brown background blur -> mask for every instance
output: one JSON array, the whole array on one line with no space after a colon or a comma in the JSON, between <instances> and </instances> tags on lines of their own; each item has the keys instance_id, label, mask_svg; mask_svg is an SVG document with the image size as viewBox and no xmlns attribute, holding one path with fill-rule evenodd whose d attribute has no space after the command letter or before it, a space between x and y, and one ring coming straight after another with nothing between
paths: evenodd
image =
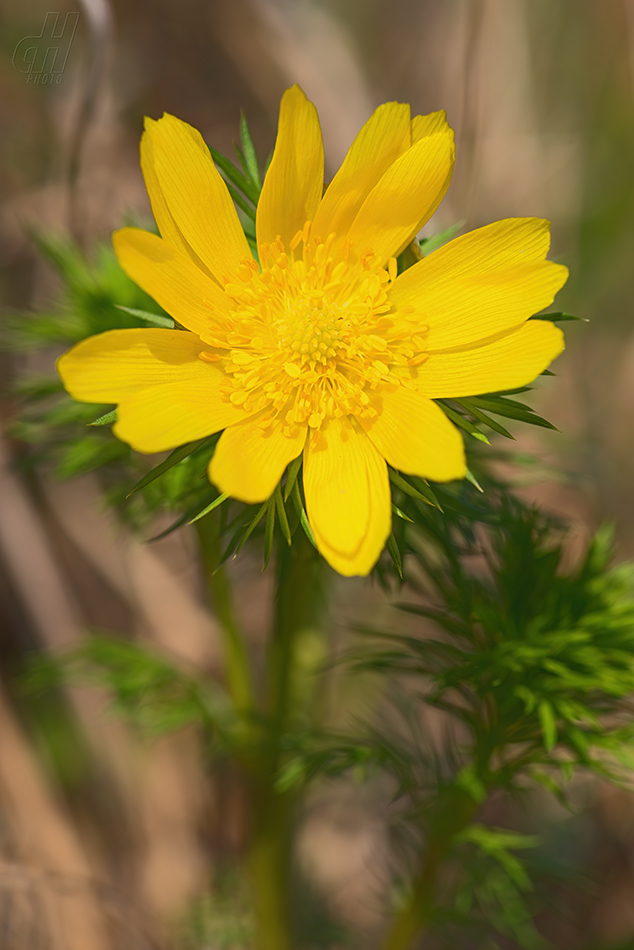
<instances>
[{"instance_id":1,"label":"brown background blur","mask_svg":"<svg viewBox=\"0 0 634 950\"><path fill-rule=\"evenodd\" d=\"M62 25L66 12L81 12L61 81L38 84L11 59L19 41L41 32L51 0L3 0L0 4L0 294L7 309L42 307L55 296L56 280L27 237L29 224L73 231L85 246L107 237L128 212L150 214L137 159L143 116L171 112L199 128L208 142L231 155L243 107L262 158L273 148L280 93L298 81L320 110L330 178L360 126L379 103L392 99L411 102L413 114L444 108L457 136L457 166L449 193L426 233L464 219L467 230L509 215L545 216L553 222L552 258L569 265L571 276L555 307L590 319L589 324L566 324L568 349L532 403L562 430L555 434L518 432L520 449L536 452L543 464L524 492L574 519L580 537L607 517L617 522L621 556L634 552L634 0L122 0L55 3ZM87 624L131 633L198 667L214 668L218 648L194 568L192 539L184 533L149 549L113 525L102 511L94 478L28 485L7 465L16 446L4 440L0 494L0 950L117 950L169 946L214 950L231 946L231 913L204 897L222 859L239 845L242 813L228 777L207 782L192 735L146 745L103 713L104 698L91 690L72 690L64 714L84 736L52 766L48 752L53 724L28 711L13 680L22 658L37 646L53 649L82 636ZM579 790L581 817L573 821L544 803L540 824L591 884L581 898L567 897L567 921L545 923L557 947L615 946L634 935L634 805L627 794L590 785ZM369 946L378 911L385 830L372 792L352 792L342 783L317 797L301 836L302 863L335 919L365 929ZM265 635L269 579L246 561L234 568L246 624L257 646ZM25 373L50 369L54 353L35 356L0 354L2 420L13 414L12 382ZM365 588L354 582L342 594L349 607ZM77 161L79 169L71 202L69 172Z\"/></svg>"}]
</instances>

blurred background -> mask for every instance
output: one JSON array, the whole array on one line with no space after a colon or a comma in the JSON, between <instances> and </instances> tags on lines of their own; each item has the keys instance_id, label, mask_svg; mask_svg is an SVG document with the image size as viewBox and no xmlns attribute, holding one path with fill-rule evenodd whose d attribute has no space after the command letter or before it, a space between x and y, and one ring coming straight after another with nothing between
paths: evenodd
<instances>
[{"instance_id":1,"label":"blurred background","mask_svg":"<svg viewBox=\"0 0 634 950\"><path fill-rule=\"evenodd\" d=\"M448 196L424 233L432 233L461 220L467 230L507 216L544 216L553 222L552 258L569 266L572 275L555 306L590 321L566 325L568 349L555 366L558 379L541 380L532 402L561 432L516 431L519 451L534 453L539 463L521 473L521 493L572 519L580 542L604 519L615 520L621 557L634 553L634 0L179 0L58 0L0 0L0 292L5 315L51 307L59 288L55 272L37 251L33 231L70 232L87 252L127 218L147 219L150 213L137 158L143 116L171 112L195 126L216 149L231 155L243 108L262 159L273 148L280 95L296 81L319 108L330 178L359 128L379 103L394 99L411 103L413 115L445 108L457 139L457 166ZM105 512L96 477L27 476L14 468L25 447L9 429L20 407L15 382L48 371L61 347L38 352L0 352L0 413L4 430L0 494L0 945L3 949L135 950L170 947L198 950L245 946L233 888L223 869L240 845L244 810L229 775L205 775L195 737L186 733L150 744L103 710L108 699L96 690L71 689L54 704L25 699L16 678L33 649L55 650L83 637L88 627L117 631L164 649L190 667L215 669L219 646L195 569L194 542L185 530L149 547ZM626 947L634 937L634 798L594 782L578 789L579 813L573 817L544 800L529 821L544 835L551 852L577 871L586 885L576 896L561 883L559 915L544 911L544 927L558 948ZM333 926L309 946L334 947L347 926L373 937L385 874L385 801L371 786L353 792L343 780L317 792L302 828L300 858L309 887ZM233 565L245 625L257 650L265 638L271 579L245 558ZM341 612L352 615L362 600L368 610L367 585L356 581L339 588Z\"/></svg>"}]
</instances>

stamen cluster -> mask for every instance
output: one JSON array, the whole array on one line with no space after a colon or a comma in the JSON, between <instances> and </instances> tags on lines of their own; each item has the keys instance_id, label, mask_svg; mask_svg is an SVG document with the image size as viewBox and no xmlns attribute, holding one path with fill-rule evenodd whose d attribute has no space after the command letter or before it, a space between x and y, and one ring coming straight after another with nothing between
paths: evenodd
<instances>
[{"instance_id":1,"label":"stamen cluster","mask_svg":"<svg viewBox=\"0 0 634 950\"><path fill-rule=\"evenodd\" d=\"M264 410L259 424L265 429L281 414L286 434L295 435L298 425L305 424L318 431L325 418L347 415L370 418L376 415L372 397L384 388L408 385L415 368L427 358L425 347L426 328L411 308L394 309L389 300L390 283L397 277L396 259L390 259L387 271L371 248L356 256L349 242L338 248L333 233L325 239L312 235L309 221L286 248L280 238L261 248L262 271L252 259L244 259L238 269L237 280L226 283L225 292L235 303L230 316L211 314L209 332L202 337L214 350L201 352L200 359L222 363L227 378L223 388L224 397L251 413Z\"/></svg>"}]
</instances>

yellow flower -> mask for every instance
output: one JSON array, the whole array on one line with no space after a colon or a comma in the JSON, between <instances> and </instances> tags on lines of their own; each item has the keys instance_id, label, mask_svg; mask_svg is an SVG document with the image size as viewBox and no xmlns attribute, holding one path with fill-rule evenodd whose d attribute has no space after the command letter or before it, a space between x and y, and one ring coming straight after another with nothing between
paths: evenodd
<instances>
[{"instance_id":1,"label":"yellow flower","mask_svg":"<svg viewBox=\"0 0 634 950\"><path fill-rule=\"evenodd\" d=\"M411 119L409 105L389 102L379 107L361 130L323 197L323 147L317 111L297 85L283 95L276 146L258 204L256 227L260 266L253 258L226 187L198 131L170 115L147 121L141 145L141 164L160 236L129 227L114 233L114 246L123 270L186 329L133 329L109 331L81 342L59 359L58 368L68 392L77 400L119 404L115 434L140 452L157 453L224 429L209 467L209 477L219 490L250 504L264 501L273 492L287 465L303 452L303 482L308 516L320 553L342 575L365 575L372 569L391 530L391 503L387 466L439 482L465 477L463 438L432 399L464 396L521 386L533 380L563 349L563 333L550 322L527 319L550 303L567 278L566 268L544 260L549 246L549 223L535 218L503 220L457 238L397 276L396 258L437 208L449 185L454 161L453 135L443 111Z\"/></svg>"}]
</instances>

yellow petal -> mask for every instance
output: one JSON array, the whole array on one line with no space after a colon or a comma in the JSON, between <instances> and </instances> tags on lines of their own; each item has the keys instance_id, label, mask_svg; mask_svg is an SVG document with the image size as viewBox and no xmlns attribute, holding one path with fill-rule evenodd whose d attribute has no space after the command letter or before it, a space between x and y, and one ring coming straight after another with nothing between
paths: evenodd
<instances>
[{"instance_id":1,"label":"yellow petal","mask_svg":"<svg viewBox=\"0 0 634 950\"><path fill-rule=\"evenodd\" d=\"M357 135L341 167L328 187L314 219L313 233L325 239L330 233L335 232L340 243L345 238L354 219L365 199L395 160L409 148L411 143L409 105L395 102L390 102L379 106Z\"/></svg>"},{"instance_id":2,"label":"yellow petal","mask_svg":"<svg viewBox=\"0 0 634 950\"><path fill-rule=\"evenodd\" d=\"M413 144L428 136L437 132L446 132L453 134L447 122L447 116L445 110L441 110L436 112L425 115L419 115L414 117L411 122L411 139Z\"/></svg>"},{"instance_id":3,"label":"yellow petal","mask_svg":"<svg viewBox=\"0 0 634 950\"><path fill-rule=\"evenodd\" d=\"M389 482L385 463L366 435L357 431L347 419L331 419L321 431L317 445L310 439L304 452L304 484L307 512L319 551L333 568L345 576L366 575L376 563L391 529L391 515Z\"/></svg>"},{"instance_id":4,"label":"yellow petal","mask_svg":"<svg viewBox=\"0 0 634 950\"><path fill-rule=\"evenodd\" d=\"M177 226L168 208L159 184L155 166L154 153L154 134L158 122L145 116L144 125L144 132L141 138L140 151L141 167L151 205L154 218L162 238L187 256L191 256L193 253Z\"/></svg>"},{"instance_id":5,"label":"yellow petal","mask_svg":"<svg viewBox=\"0 0 634 950\"><path fill-rule=\"evenodd\" d=\"M287 465L301 453L305 443L306 427L298 428L297 434L292 438L284 435L282 424L274 424L264 429L258 425L258 420L253 420L227 428L221 437L209 465L209 478L221 491L249 504L261 502L267 499L275 489Z\"/></svg>"},{"instance_id":6,"label":"yellow petal","mask_svg":"<svg viewBox=\"0 0 634 950\"><path fill-rule=\"evenodd\" d=\"M365 200L350 229L349 236L359 254L369 246L377 253L383 263L396 254L410 241L438 206L448 186L454 162L453 135L449 132L436 132L421 139L393 163Z\"/></svg>"},{"instance_id":7,"label":"yellow petal","mask_svg":"<svg viewBox=\"0 0 634 950\"><path fill-rule=\"evenodd\" d=\"M412 145L427 137L436 133L442 132L450 136L455 157L454 133L448 123L445 110L441 110L436 112L421 116L416 116L412 119L411 128ZM443 199L451 182L453 171L453 161L445 180L438 193L436 200L419 221L412 233L411 238L407 238L396 252L396 255L400 254L435 212Z\"/></svg>"},{"instance_id":8,"label":"yellow petal","mask_svg":"<svg viewBox=\"0 0 634 950\"><path fill-rule=\"evenodd\" d=\"M382 404L378 416L371 420L363 420L363 425L370 439L381 454L391 466L407 474L416 475L436 481L447 481L463 478L466 472L465 452L462 437L439 406L426 397L401 386L394 392L384 394L381 398Z\"/></svg>"},{"instance_id":9,"label":"yellow petal","mask_svg":"<svg viewBox=\"0 0 634 950\"><path fill-rule=\"evenodd\" d=\"M564 339L562 331L549 321L531 320L518 329L479 346L431 354L426 362L419 368L415 385L418 391L432 398L468 396L523 386L534 380L564 349Z\"/></svg>"},{"instance_id":10,"label":"yellow petal","mask_svg":"<svg viewBox=\"0 0 634 950\"><path fill-rule=\"evenodd\" d=\"M227 188L212 160L208 148L197 130L173 116L166 114L153 127L152 139L154 162L159 187L175 224L187 243L222 284L233 274L243 258L251 256L248 244Z\"/></svg>"},{"instance_id":11,"label":"yellow petal","mask_svg":"<svg viewBox=\"0 0 634 950\"><path fill-rule=\"evenodd\" d=\"M400 275L391 288L390 299L395 306L413 306L422 323L429 327L427 345L432 350L469 344L514 327L548 305L567 278L567 268L543 260L549 248L549 221L530 218L499 221L462 236L442 247Z\"/></svg>"},{"instance_id":12,"label":"yellow petal","mask_svg":"<svg viewBox=\"0 0 634 950\"><path fill-rule=\"evenodd\" d=\"M314 219L323 189L323 144L317 110L297 84L284 93L281 103L277 138L272 160L265 178L257 210L256 228L258 245L272 243L279 234L287 247L298 230L302 229L306 221Z\"/></svg>"},{"instance_id":13,"label":"yellow petal","mask_svg":"<svg viewBox=\"0 0 634 950\"><path fill-rule=\"evenodd\" d=\"M69 394L77 400L87 402L116 403L126 396L139 390L170 382L216 381L224 376L218 368L197 358L203 347L199 337L184 330L149 329L112 330L83 340L60 357L57 362L58 372Z\"/></svg>"},{"instance_id":14,"label":"yellow petal","mask_svg":"<svg viewBox=\"0 0 634 950\"><path fill-rule=\"evenodd\" d=\"M125 273L153 298L181 324L202 337L209 329L209 322L214 312L227 313L231 308L231 301L214 281L201 270L187 257L173 246L152 233L133 228L125 228L113 233L113 245L120 264Z\"/></svg>"},{"instance_id":15,"label":"yellow petal","mask_svg":"<svg viewBox=\"0 0 634 950\"><path fill-rule=\"evenodd\" d=\"M153 453L168 450L187 442L210 435L245 418L245 412L222 398L219 388L220 377L212 373L208 378L165 383L138 391L124 397L118 407L117 422L113 428L114 434L138 452Z\"/></svg>"}]
</instances>

